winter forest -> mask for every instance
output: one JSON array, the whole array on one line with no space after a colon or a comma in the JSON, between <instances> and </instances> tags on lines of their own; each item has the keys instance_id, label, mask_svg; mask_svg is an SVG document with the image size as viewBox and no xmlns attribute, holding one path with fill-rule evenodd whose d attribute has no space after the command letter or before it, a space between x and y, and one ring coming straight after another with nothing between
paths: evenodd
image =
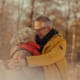
<instances>
[{"instance_id":1,"label":"winter forest","mask_svg":"<svg viewBox=\"0 0 80 80\"><path fill-rule=\"evenodd\" d=\"M53 24L53 28L54 28L60 31L63 35L67 42L67 47L66 54L67 64L68 76L68 80L80 80L80 29L80 0L0 0L0 59L4 60L5 61L9 58L10 44L10 40L13 35L15 32L23 27L29 26L27 27L33 27L33 23L36 17L40 15L45 15L47 16L52 20Z\"/></svg>"}]
</instances>

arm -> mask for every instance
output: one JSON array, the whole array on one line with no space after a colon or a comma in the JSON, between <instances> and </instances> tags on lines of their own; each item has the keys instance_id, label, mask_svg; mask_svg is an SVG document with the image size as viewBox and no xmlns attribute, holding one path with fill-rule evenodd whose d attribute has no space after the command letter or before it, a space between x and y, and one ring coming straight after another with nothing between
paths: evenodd
<instances>
[{"instance_id":1,"label":"arm","mask_svg":"<svg viewBox=\"0 0 80 80\"><path fill-rule=\"evenodd\" d=\"M13 59L20 57L21 58L25 58L27 56L32 56L31 53L26 50L22 49L24 50L20 50L16 52L13 56Z\"/></svg>"},{"instance_id":2,"label":"arm","mask_svg":"<svg viewBox=\"0 0 80 80\"><path fill-rule=\"evenodd\" d=\"M14 55L12 55L14 56L10 58L12 59L7 60L5 64L7 68L10 68L11 69L23 66L27 65L26 62L25 57L27 56L31 56L31 53L27 52L29 51L23 50L20 50L16 51Z\"/></svg>"},{"instance_id":3,"label":"arm","mask_svg":"<svg viewBox=\"0 0 80 80\"><path fill-rule=\"evenodd\" d=\"M43 66L52 64L58 61L64 57L65 56L66 46L66 42L67 41L63 40L59 42L59 44L58 42L54 48L53 46L53 49L49 52L45 54L38 56L30 56L26 57L28 64L30 67L37 66Z\"/></svg>"}]
</instances>

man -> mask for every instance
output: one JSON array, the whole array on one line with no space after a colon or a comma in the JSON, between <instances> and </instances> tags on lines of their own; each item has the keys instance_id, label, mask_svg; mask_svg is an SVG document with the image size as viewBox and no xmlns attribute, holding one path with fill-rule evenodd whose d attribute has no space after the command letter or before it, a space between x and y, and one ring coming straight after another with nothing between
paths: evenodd
<instances>
[{"instance_id":1,"label":"man","mask_svg":"<svg viewBox=\"0 0 80 80\"><path fill-rule=\"evenodd\" d=\"M37 56L32 56L26 57L26 59L19 58L18 60L19 66L23 66L28 65L29 67L42 66L43 66L44 71L46 80L67 80L67 76L66 65L67 67L66 62L65 56L66 46L66 42L64 38L63 37L60 32L54 29L53 30L53 26L51 21L48 17L42 16L38 16L40 17L36 18L34 25L34 29L36 32L36 39L37 45L38 43L41 47L40 51L41 53L41 55Z\"/></svg>"}]
</instances>

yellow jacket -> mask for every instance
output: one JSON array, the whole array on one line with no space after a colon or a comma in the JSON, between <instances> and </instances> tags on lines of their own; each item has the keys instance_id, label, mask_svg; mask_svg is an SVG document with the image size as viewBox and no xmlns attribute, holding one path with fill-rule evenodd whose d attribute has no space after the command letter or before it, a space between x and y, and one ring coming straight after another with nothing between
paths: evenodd
<instances>
[{"instance_id":1,"label":"yellow jacket","mask_svg":"<svg viewBox=\"0 0 80 80\"><path fill-rule=\"evenodd\" d=\"M66 65L67 67L66 62L65 56L66 46L66 42L64 38L62 37L61 33L60 33L56 35L51 38L44 47L43 52L42 50L42 55L38 56L32 56L26 57L29 67L39 66L43 66L44 72L45 72L45 76L46 80L68 80L67 77L67 70Z\"/></svg>"}]
</instances>

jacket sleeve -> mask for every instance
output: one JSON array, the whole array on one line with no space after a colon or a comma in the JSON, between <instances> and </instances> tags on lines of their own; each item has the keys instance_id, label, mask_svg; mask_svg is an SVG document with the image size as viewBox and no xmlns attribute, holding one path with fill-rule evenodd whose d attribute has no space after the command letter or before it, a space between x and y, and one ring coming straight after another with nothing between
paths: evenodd
<instances>
[{"instance_id":1,"label":"jacket sleeve","mask_svg":"<svg viewBox=\"0 0 80 80\"><path fill-rule=\"evenodd\" d=\"M26 57L28 64L29 67L39 66L43 66L52 64L58 61L64 57L65 56L66 46L66 42L67 41L63 40L59 42L59 44L58 42L54 48L53 46L53 49L49 52L45 54L37 56L32 56Z\"/></svg>"}]
</instances>

